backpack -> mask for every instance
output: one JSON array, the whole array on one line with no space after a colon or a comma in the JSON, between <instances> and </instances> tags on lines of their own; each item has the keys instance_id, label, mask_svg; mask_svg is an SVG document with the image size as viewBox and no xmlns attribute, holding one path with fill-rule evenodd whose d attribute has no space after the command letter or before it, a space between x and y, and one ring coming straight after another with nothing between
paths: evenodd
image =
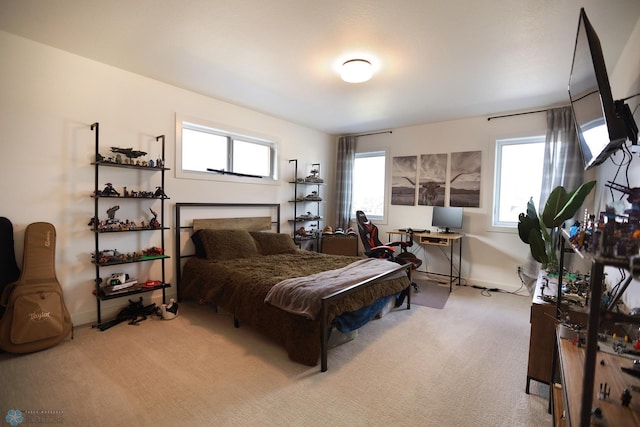
<instances>
[{"instance_id":1,"label":"backpack","mask_svg":"<svg viewBox=\"0 0 640 427\"><path fill-rule=\"evenodd\" d=\"M26 353L42 350L57 345L72 332L73 327L69 313L64 301L62 289L55 275L55 255L56 233L54 225L43 222L36 222L27 226L25 233L22 271L18 280L5 288L0 299L0 304L5 309L0 321L0 349L12 353Z\"/></svg>"}]
</instances>

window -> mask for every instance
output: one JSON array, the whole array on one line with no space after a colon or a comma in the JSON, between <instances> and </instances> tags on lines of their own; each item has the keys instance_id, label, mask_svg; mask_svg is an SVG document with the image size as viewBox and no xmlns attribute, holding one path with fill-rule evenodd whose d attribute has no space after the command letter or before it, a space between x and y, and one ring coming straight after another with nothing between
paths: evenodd
<instances>
[{"instance_id":1,"label":"window","mask_svg":"<svg viewBox=\"0 0 640 427\"><path fill-rule=\"evenodd\" d=\"M177 119L176 140L177 176L183 178L212 179L232 181L245 181L249 179L273 181L277 179L276 170L276 143L268 138L220 129L220 127L208 125L196 121Z\"/></svg>"},{"instance_id":2,"label":"window","mask_svg":"<svg viewBox=\"0 0 640 427\"><path fill-rule=\"evenodd\" d=\"M385 196L385 188L386 154L383 150L382 151L370 152L356 153L353 170L352 203L352 213L354 217L357 210L362 210L366 214L368 218L381 220L384 219Z\"/></svg>"},{"instance_id":3,"label":"window","mask_svg":"<svg viewBox=\"0 0 640 427\"><path fill-rule=\"evenodd\" d=\"M545 144L545 136L527 138L496 140L496 158L494 198L493 226L504 227L517 227L519 213L525 211L529 199L533 198L537 210L541 191Z\"/></svg>"}]
</instances>

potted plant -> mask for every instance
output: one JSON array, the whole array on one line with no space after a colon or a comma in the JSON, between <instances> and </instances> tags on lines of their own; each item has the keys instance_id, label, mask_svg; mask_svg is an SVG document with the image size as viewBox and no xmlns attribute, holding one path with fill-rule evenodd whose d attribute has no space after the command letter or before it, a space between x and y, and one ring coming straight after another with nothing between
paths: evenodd
<instances>
[{"instance_id":1,"label":"potted plant","mask_svg":"<svg viewBox=\"0 0 640 427\"><path fill-rule=\"evenodd\" d=\"M573 217L595 185L597 181L590 181L579 186L569 193L561 186L554 188L547 199L541 217L537 212L532 198L528 201L526 212L519 214L518 230L520 239L530 246L531 253L534 259L542 264L545 269L556 267L558 263L556 239L557 233L557 227L561 226L565 221Z\"/></svg>"}]
</instances>

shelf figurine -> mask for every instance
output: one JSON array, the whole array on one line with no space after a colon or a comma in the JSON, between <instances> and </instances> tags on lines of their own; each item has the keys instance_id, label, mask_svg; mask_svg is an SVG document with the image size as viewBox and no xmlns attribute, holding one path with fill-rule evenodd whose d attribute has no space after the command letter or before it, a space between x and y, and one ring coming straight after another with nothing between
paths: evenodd
<instances>
[{"instance_id":1,"label":"shelf figurine","mask_svg":"<svg viewBox=\"0 0 640 427\"><path fill-rule=\"evenodd\" d=\"M107 183L106 182L105 187L101 193L102 197L103 196L117 197L121 194L115 190L112 183Z\"/></svg>"},{"instance_id":2,"label":"shelf figurine","mask_svg":"<svg viewBox=\"0 0 640 427\"><path fill-rule=\"evenodd\" d=\"M152 210L154 209L149 208L153 216L149 223L149 227L152 228L157 229L161 227L161 225L157 219L157 213Z\"/></svg>"},{"instance_id":3,"label":"shelf figurine","mask_svg":"<svg viewBox=\"0 0 640 427\"><path fill-rule=\"evenodd\" d=\"M631 399L631 394L629 390L625 388L622 393L621 398L621 402L623 407L624 406L628 407L630 403Z\"/></svg>"},{"instance_id":4,"label":"shelf figurine","mask_svg":"<svg viewBox=\"0 0 640 427\"><path fill-rule=\"evenodd\" d=\"M133 159L146 155L147 153L143 151L134 150L131 148L127 148L111 147L111 151L115 153L124 154L127 158L132 159Z\"/></svg>"},{"instance_id":5,"label":"shelf figurine","mask_svg":"<svg viewBox=\"0 0 640 427\"><path fill-rule=\"evenodd\" d=\"M310 171L310 175L305 178L304 182L319 183L324 183L324 181L319 175L319 170L314 168Z\"/></svg>"},{"instance_id":6,"label":"shelf figurine","mask_svg":"<svg viewBox=\"0 0 640 427\"><path fill-rule=\"evenodd\" d=\"M119 205L115 205L107 210L108 219L110 220L114 220L115 218L115 213L120 207Z\"/></svg>"}]
</instances>

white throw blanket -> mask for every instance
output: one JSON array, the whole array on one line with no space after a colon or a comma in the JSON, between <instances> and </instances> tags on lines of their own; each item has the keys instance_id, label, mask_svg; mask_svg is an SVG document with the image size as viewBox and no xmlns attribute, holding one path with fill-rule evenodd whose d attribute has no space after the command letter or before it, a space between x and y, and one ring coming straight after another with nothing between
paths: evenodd
<instances>
[{"instance_id":1,"label":"white throw blanket","mask_svg":"<svg viewBox=\"0 0 640 427\"><path fill-rule=\"evenodd\" d=\"M398 264L383 259L367 258L353 263L339 269L322 272L308 276L283 280L272 287L265 298L265 302L294 314L304 316L310 319L315 319L321 310L321 298L360 282L390 271L398 267ZM404 268L384 279L388 280L400 278L406 275Z\"/></svg>"}]
</instances>

